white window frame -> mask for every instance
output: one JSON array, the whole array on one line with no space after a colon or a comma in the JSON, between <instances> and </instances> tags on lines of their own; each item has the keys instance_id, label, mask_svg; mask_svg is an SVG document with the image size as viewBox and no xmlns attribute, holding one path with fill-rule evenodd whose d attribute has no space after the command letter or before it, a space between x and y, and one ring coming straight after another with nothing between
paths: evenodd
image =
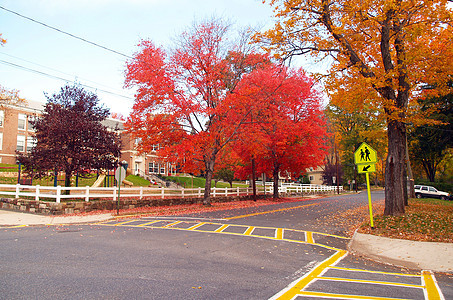
<instances>
[{"instance_id":1,"label":"white window frame","mask_svg":"<svg viewBox=\"0 0 453 300\"><path fill-rule=\"evenodd\" d=\"M18 116L18 130L26 130L27 116L28 115L24 114L19 113ZM23 124L23 129L21 126L22 122Z\"/></svg>"},{"instance_id":2,"label":"white window frame","mask_svg":"<svg viewBox=\"0 0 453 300\"><path fill-rule=\"evenodd\" d=\"M2 110L0 110L0 127L3 127L4 119L4 111Z\"/></svg>"},{"instance_id":3,"label":"white window frame","mask_svg":"<svg viewBox=\"0 0 453 300\"><path fill-rule=\"evenodd\" d=\"M32 121L36 120L36 116L29 115L27 119L27 125L28 131L32 131L33 132L35 131L34 127L30 124L30 121Z\"/></svg>"},{"instance_id":4,"label":"white window frame","mask_svg":"<svg viewBox=\"0 0 453 300\"><path fill-rule=\"evenodd\" d=\"M26 141L26 152L30 152L32 148L36 145L36 138L32 136L27 136Z\"/></svg>"},{"instance_id":5,"label":"white window frame","mask_svg":"<svg viewBox=\"0 0 453 300\"><path fill-rule=\"evenodd\" d=\"M25 143L26 139L25 135L17 135L17 137L16 150L20 152L24 152L26 148L24 147L26 146ZM22 151L20 148L18 147L22 147Z\"/></svg>"},{"instance_id":6,"label":"white window frame","mask_svg":"<svg viewBox=\"0 0 453 300\"><path fill-rule=\"evenodd\" d=\"M3 132L0 132L0 150L4 150L2 149L3 139Z\"/></svg>"}]
</instances>

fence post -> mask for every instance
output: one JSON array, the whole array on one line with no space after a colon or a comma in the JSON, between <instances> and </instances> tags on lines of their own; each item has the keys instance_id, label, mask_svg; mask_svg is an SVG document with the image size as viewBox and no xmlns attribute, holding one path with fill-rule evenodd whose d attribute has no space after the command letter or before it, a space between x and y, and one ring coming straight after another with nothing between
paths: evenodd
<instances>
[{"instance_id":1,"label":"fence post","mask_svg":"<svg viewBox=\"0 0 453 300\"><path fill-rule=\"evenodd\" d=\"M40 185L36 185L36 186L35 201L39 201L39 189Z\"/></svg>"},{"instance_id":2,"label":"fence post","mask_svg":"<svg viewBox=\"0 0 453 300\"><path fill-rule=\"evenodd\" d=\"M144 198L143 197L143 186L140 186L140 199Z\"/></svg>"},{"instance_id":3,"label":"fence post","mask_svg":"<svg viewBox=\"0 0 453 300\"><path fill-rule=\"evenodd\" d=\"M113 199L115 202L117 197L116 193L116 189L117 188L113 187Z\"/></svg>"},{"instance_id":4,"label":"fence post","mask_svg":"<svg viewBox=\"0 0 453 300\"><path fill-rule=\"evenodd\" d=\"M16 187L16 191L15 198L19 198L20 188L20 184L17 184Z\"/></svg>"},{"instance_id":5,"label":"fence post","mask_svg":"<svg viewBox=\"0 0 453 300\"><path fill-rule=\"evenodd\" d=\"M237 190L236 193L238 197L240 192L238 191L240 191L239 188L240 187L237 187Z\"/></svg>"},{"instance_id":6,"label":"fence post","mask_svg":"<svg viewBox=\"0 0 453 300\"><path fill-rule=\"evenodd\" d=\"M85 201L88 202L89 202L90 195L89 186L86 186L85 195Z\"/></svg>"},{"instance_id":7,"label":"fence post","mask_svg":"<svg viewBox=\"0 0 453 300\"><path fill-rule=\"evenodd\" d=\"M165 197L165 188L162 187L161 196L162 199L166 198Z\"/></svg>"},{"instance_id":8,"label":"fence post","mask_svg":"<svg viewBox=\"0 0 453 300\"><path fill-rule=\"evenodd\" d=\"M56 195L56 203L60 203L61 199L61 186L59 185L57 186ZM37 190L37 195L38 193L38 188Z\"/></svg>"},{"instance_id":9,"label":"fence post","mask_svg":"<svg viewBox=\"0 0 453 300\"><path fill-rule=\"evenodd\" d=\"M182 198L186 197L185 196L185 188L183 188L182 191Z\"/></svg>"},{"instance_id":10,"label":"fence post","mask_svg":"<svg viewBox=\"0 0 453 300\"><path fill-rule=\"evenodd\" d=\"M213 190L213 197L216 197L216 187L214 187Z\"/></svg>"},{"instance_id":11,"label":"fence post","mask_svg":"<svg viewBox=\"0 0 453 300\"><path fill-rule=\"evenodd\" d=\"M198 198L201 198L201 187L198 187Z\"/></svg>"},{"instance_id":12,"label":"fence post","mask_svg":"<svg viewBox=\"0 0 453 300\"><path fill-rule=\"evenodd\" d=\"M228 194L228 187L225 187L225 195L227 198Z\"/></svg>"}]
</instances>

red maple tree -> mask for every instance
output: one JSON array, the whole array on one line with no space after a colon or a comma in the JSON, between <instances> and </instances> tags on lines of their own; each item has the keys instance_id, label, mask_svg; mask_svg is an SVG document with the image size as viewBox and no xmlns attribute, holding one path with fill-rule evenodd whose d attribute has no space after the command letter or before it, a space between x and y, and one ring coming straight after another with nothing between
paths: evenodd
<instances>
[{"instance_id":1,"label":"red maple tree","mask_svg":"<svg viewBox=\"0 0 453 300\"><path fill-rule=\"evenodd\" d=\"M305 173L308 167L315 167L322 163L325 155L324 137L326 136L326 130L320 103L321 99L319 93L314 87L313 81L304 73L302 69L292 70L280 65L272 64L254 71L243 78L238 89L242 97L242 102L253 108L252 112L247 116L248 120L244 125L234 148L242 160L242 165L238 171L238 175L250 174L253 160L256 166L256 172L265 173L273 178L274 188L274 198L278 198L278 181L280 174L284 177L297 177Z\"/></svg>"},{"instance_id":2,"label":"red maple tree","mask_svg":"<svg viewBox=\"0 0 453 300\"><path fill-rule=\"evenodd\" d=\"M243 75L268 62L265 56L246 50L246 44L232 46L226 39L228 27L217 21L213 21L197 25L190 31L183 33L175 50L168 55L163 49L156 47L151 41L142 41L139 45L140 50L127 65L125 82L127 87L137 87L136 100L126 126L133 136L141 138L139 149L143 152L151 152L153 145L160 144L158 155L181 166L185 172L197 172L201 169L205 173L206 181L203 203L210 206L211 183L217 158L222 150L235 136L251 110L240 103L235 91Z\"/></svg>"}]
</instances>

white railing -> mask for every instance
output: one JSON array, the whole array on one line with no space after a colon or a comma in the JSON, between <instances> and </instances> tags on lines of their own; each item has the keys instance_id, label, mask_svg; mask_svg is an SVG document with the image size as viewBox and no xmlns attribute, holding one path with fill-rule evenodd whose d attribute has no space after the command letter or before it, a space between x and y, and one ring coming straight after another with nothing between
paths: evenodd
<instances>
[{"instance_id":1,"label":"white railing","mask_svg":"<svg viewBox=\"0 0 453 300\"><path fill-rule=\"evenodd\" d=\"M88 202L92 199L107 198L117 200L118 194L118 187L65 187L59 186L55 187L38 185L34 186L26 185L12 185L0 184L0 195L14 196L15 198L26 197L30 197L37 201L41 199L54 199L58 204L63 199L82 199ZM192 197L202 197L204 192L204 188L191 188L177 189L165 188L143 187L120 187L120 198L136 198L140 199L147 198L170 198L179 197L183 198ZM288 186L284 185L279 187L279 193L311 193L335 191L336 187L313 185ZM211 197L224 196L239 196L250 195L254 192L251 187L219 188L212 187L211 192ZM262 194L264 193L270 194L274 191L272 186L266 186L266 190L261 186L257 186L257 193Z\"/></svg>"}]
</instances>

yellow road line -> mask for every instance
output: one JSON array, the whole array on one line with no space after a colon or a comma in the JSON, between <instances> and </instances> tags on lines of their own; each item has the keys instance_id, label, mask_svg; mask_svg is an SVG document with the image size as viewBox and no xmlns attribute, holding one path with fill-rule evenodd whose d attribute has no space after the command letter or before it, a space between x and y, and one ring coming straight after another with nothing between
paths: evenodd
<instances>
[{"instance_id":1,"label":"yellow road line","mask_svg":"<svg viewBox=\"0 0 453 300\"><path fill-rule=\"evenodd\" d=\"M357 272L362 272L380 274L389 275L402 276L415 277L419 277L422 275L418 274L413 274L395 273L391 272L375 271L360 269L348 268L333 266L328 268L333 269L334 269L346 271Z\"/></svg>"},{"instance_id":2,"label":"yellow road line","mask_svg":"<svg viewBox=\"0 0 453 300\"><path fill-rule=\"evenodd\" d=\"M184 230L193 230L197 228L202 226L203 225L207 223L205 222L201 222L197 224L190 227Z\"/></svg>"},{"instance_id":3,"label":"yellow road line","mask_svg":"<svg viewBox=\"0 0 453 300\"><path fill-rule=\"evenodd\" d=\"M253 226L252 226L248 227L248 229L242 234L245 235L251 235L252 231L256 228Z\"/></svg>"},{"instance_id":4,"label":"yellow road line","mask_svg":"<svg viewBox=\"0 0 453 300\"><path fill-rule=\"evenodd\" d=\"M445 299L441 291L438 286L433 273L430 271L423 270L422 273L422 283L424 284L425 288L424 290L425 294L425 299L431 300L432 299L436 299L443 300Z\"/></svg>"},{"instance_id":5,"label":"yellow road line","mask_svg":"<svg viewBox=\"0 0 453 300\"><path fill-rule=\"evenodd\" d=\"M315 292L303 291L298 294L298 295L303 296L308 296L324 298L337 299L358 299L379 300L408 300L410 299L381 297L367 296L355 295L337 294L331 293Z\"/></svg>"},{"instance_id":6,"label":"yellow road line","mask_svg":"<svg viewBox=\"0 0 453 300\"><path fill-rule=\"evenodd\" d=\"M236 216L232 217L224 218L226 220L231 220L236 219L249 217L259 215L272 213L277 212L286 211L303 207L307 207L315 205L319 205L321 203L314 203L310 204L293 207L287 208L285 208L274 210L261 212L249 214Z\"/></svg>"},{"instance_id":7,"label":"yellow road line","mask_svg":"<svg viewBox=\"0 0 453 300\"><path fill-rule=\"evenodd\" d=\"M308 231L305 232L306 242L312 244L314 243L313 237L313 233Z\"/></svg>"},{"instance_id":8,"label":"yellow road line","mask_svg":"<svg viewBox=\"0 0 453 300\"><path fill-rule=\"evenodd\" d=\"M137 221L137 219L132 219L134 220L130 220L123 222L119 222L121 223L114 224L114 226L120 226L125 225L129 223Z\"/></svg>"},{"instance_id":9,"label":"yellow road line","mask_svg":"<svg viewBox=\"0 0 453 300\"><path fill-rule=\"evenodd\" d=\"M281 228L277 228L275 234L275 238L278 239L283 239L283 229Z\"/></svg>"},{"instance_id":10,"label":"yellow road line","mask_svg":"<svg viewBox=\"0 0 453 300\"><path fill-rule=\"evenodd\" d=\"M223 225L214 231L214 232L219 233L220 233L229 226L230 226L229 224L225 224Z\"/></svg>"},{"instance_id":11,"label":"yellow road line","mask_svg":"<svg viewBox=\"0 0 453 300\"><path fill-rule=\"evenodd\" d=\"M137 225L135 226L139 227L142 227L150 225L161 221L159 220L155 220L157 221L153 221Z\"/></svg>"},{"instance_id":12,"label":"yellow road line","mask_svg":"<svg viewBox=\"0 0 453 300\"><path fill-rule=\"evenodd\" d=\"M415 288L424 288L424 286L420 285L409 284L403 283L391 282L377 281L373 280L353 279L346 278L328 277L318 277L319 280L335 281L352 282L360 283L375 284L385 285L394 286L399 286Z\"/></svg>"},{"instance_id":13,"label":"yellow road line","mask_svg":"<svg viewBox=\"0 0 453 300\"><path fill-rule=\"evenodd\" d=\"M333 265L340 261L344 257L347 255L347 251L343 250L340 250L319 264L311 271L301 278L294 282L288 287L270 299L293 299L310 283L317 278L325 271L328 266Z\"/></svg>"},{"instance_id":14,"label":"yellow road line","mask_svg":"<svg viewBox=\"0 0 453 300\"><path fill-rule=\"evenodd\" d=\"M161 227L163 228L169 228L182 222L183 221L177 221L173 222L164 226Z\"/></svg>"}]
</instances>

